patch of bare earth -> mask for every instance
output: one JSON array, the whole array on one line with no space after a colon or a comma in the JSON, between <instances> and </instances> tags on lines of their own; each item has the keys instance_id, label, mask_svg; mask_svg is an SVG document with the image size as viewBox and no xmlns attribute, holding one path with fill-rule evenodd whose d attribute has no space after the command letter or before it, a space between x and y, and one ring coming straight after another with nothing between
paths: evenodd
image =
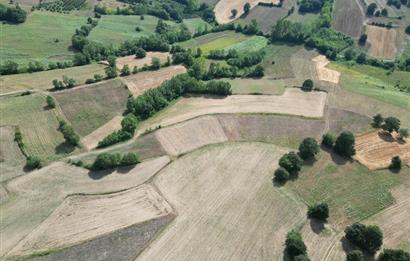
<instances>
[{"instance_id":1,"label":"patch of bare earth","mask_svg":"<svg viewBox=\"0 0 410 261\"><path fill-rule=\"evenodd\" d=\"M244 4L249 3L251 8L254 8L259 2L268 3L272 3L276 4L280 1L276 0L234 0L236 1L228 0L220 0L216 5L214 9L216 20L219 24L225 24L230 22L240 17L244 12ZM232 17L231 9L232 10L234 9L238 10L237 11L237 15L234 17Z\"/></svg>"},{"instance_id":2,"label":"patch of bare earth","mask_svg":"<svg viewBox=\"0 0 410 261\"><path fill-rule=\"evenodd\" d=\"M372 170L386 168L390 165L392 157L396 156L400 156L404 163L410 166L410 142L409 138L404 141L399 140L396 134L392 135L384 131L375 131L356 136L355 146L356 152L355 159L367 167Z\"/></svg>"},{"instance_id":3,"label":"patch of bare earth","mask_svg":"<svg viewBox=\"0 0 410 261\"><path fill-rule=\"evenodd\" d=\"M153 58L157 58L160 60L161 64L167 61L167 58L171 55L167 52L147 52L145 57L143 58L137 58L133 55L123 57L116 59L116 65L119 70L121 70L122 69L124 65L128 65L131 70L135 67L140 68L141 68L145 65L151 65L152 59Z\"/></svg>"},{"instance_id":4,"label":"patch of bare earth","mask_svg":"<svg viewBox=\"0 0 410 261\"><path fill-rule=\"evenodd\" d=\"M141 95L145 91L157 87L162 83L167 80L169 80L176 75L185 73L187 69L183 66L179 65L172 66L166 67L156 71L149 71L135 74L130 76L124 77L122 79L127 86L131 93L135 96Z\"/></svg>"},{"instance_id":5,"label":"patch of bare earth","mask_svg":"<svg viewBox=\"0 0 410 261\"><path fill-rule=\"evenodd\" d=\"M63 203L43 222L11 251L10 255L23 255L32 253L34 251L45 251L51 249L64 247L76 244L116 230L122 229L131 225L167 215L172 212L172 208L158 193L151 185L144 184L133 189L108 195L82 196L71 196L65 199Z\"/></svg>"},{"instance_id":6,"label":"patch of bare earth","mask_svg":"<svg viewBox=\"0 0 410 261\"><path fill-rule=\"evenodd\" d=\"M107 136L113 132L113 131L118 130L121 128L121 122L123 118L122 116L115 116L115 117L88 135L82 138L81 142L86 149L90 150L97 147L99 141L100 141Z\"/></svg>"},{"instance_id":7,"label":"patch of bare earth","mask_svg":"<svg viewBox=\"0 0 410 261\"><path fill-rule=\"evenodd\" d=\"M398 51L397 44L398 33L396 29L389 29L381 27L367 25L366 32L368 36L367 40L370 45L369 51L369 55L376 58L380 58L393 59Z\"/></svg>"},{"instance_id":8,"label":"patch of bare earth","mask_svg":"<svg viewBox=\"0 0 410 261\"><path fill-rule=\"evenodd\" d=\"M320 55L316 57L311 60L315 63L317 76L320 81L325 81L330 82L336 84L338 84L340 79L341 73L337 71L327 68L326 67L327 64L329 64L329 60L324 55Z\"/></svg>"}]
</instances>

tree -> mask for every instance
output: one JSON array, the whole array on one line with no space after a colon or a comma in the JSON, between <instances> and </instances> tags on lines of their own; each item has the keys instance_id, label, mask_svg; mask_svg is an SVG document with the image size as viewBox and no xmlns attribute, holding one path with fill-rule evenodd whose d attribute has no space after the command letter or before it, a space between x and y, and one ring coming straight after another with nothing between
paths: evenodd
<instances>
[{"instance_id":1,"label":"tree","mask_svg":"<svg viewBox=\"0 0 410 261\"><path fill-rule=\"evenodd\" d=\"M55 108L56 105L54 100L53 97L49 96L47 96L46 99L47 104L48 108Z\"/></svg>"},{"instance_id":2,"label":"tree","mask_svg":"<svg viewBox=\"0 0 410 261\"><path fill-rule=\"evenodd\" d=\"M357 56L356 61L357 63L361 64L365 63L367 58L365 53L361 53Z\"/></svg>"},{"instance_id":3,"label":"tree","mask_svg":"<svg viewBox=\"0 0 410 261\"><path fill-rule=\"evenodd\" d=\"M124 166L134 165L139 163L140 162L136 153L133 153L131 152L124 155L121 160L121 165Z\"/></svg>"},{"instance_id":4,"label":"tree","mask_svg":"<svg viewBox=\"0 0 410 261\"><path fill-rule=\"evenodd\" d=\"M116 153L117 154L104 153L100 153L102 154L99 154L93 163L91 167L94 170L102 170L117 167L119 164L121 160L121 158L120 154Z\"/></svg>"},{"instance_id":5,"label":"tree","mask_svg":"<svg viewBox=\"0 0 410 261\"><path fill-rule=\"evenodd\" d=\"M409 132L408 129L406 129L400 128L399 131L399 138L404 141L406 137L407 138L409 136Z\"/></svg>"},{"instance_id":6,"label":"tree","mask_svg":"<svg viewBox=\"0 0 410 261\"><path fill-rule=\"evenodd\" d=\"M381 127L384 120L384 119L381 114L378 114L374 116L373 119L372 126L375 128L379 128Z\"/></svg>"},{"instance_id":7,"label":"tree","mask_svg":"<svg viewBox=\"0 0 410 261\"><path fill-rule=\"evenodd\" d=\"M127 76L131 74L130 68L129 68L128 64L125 64L121 70L121 76Z\"/></svg>"},{"instance_id":8,"label":"tree","mask_svg":"<svg viewBox=\"0 0 410 261\"><path fill-rule=\"evenodd\" d=\"M112 67L113 66L109 66L105 68L106 78L109 79L114 78L118 76L118 74L116 66Z\"/></svg>"},{"instance_id":9,"label":"tree","mask_svg":"<svg viewBox=\"0 0 410 261\"><path fill-rule=\"evenodd\" d=\"M302 87L302 89L308 91L312 91L314 84L312 80L310 79L308 79L304 81Z\"/></svg>"},{"instance_id":10,"label":"tree","mask_svg":"<svg viewBox=\"0 0 410 261\"><path fill-rule=\"evenodd\" d=\"M367 8L367 15L369 16L373 16L377 8L377 5L375 3L371 3Z\"/></svg>"},{"instance_id":11,"label":"tree","mask_svg":"<svg viewBox=\"0 0 410 261\"><path fill-rule=\"evenodd\" d=\"M346 239L350 241L351 243L368 252L372 254L379 250L382 244L383 240L383 234L379 227L371 225L367 226L360 223L355 223L350 226L346 227L345 231L345 235Z\"/></svg>"},{"instance_id":12,"label":"tree","mask_svg":"<svg viewBox=\"0 0 410 261\"><path fill-rule=\"evenodd\" d=\"M202 80L207 74L206 59L203 57L201 57L194 60L193 64L188 71L188 74L193 77L199 80Z\"/></svg>"},{"instance_id":13,"label":"tree","mask_svg":"<svg viewBox=\"0 0 410 261\"><path fill-rule=\"evenodd\" d=\"M366 44L367 40L367 36L368 38L367 34L362 34L360 37L358 43L359 41L359 45L363 45L362 46Z\"/></svg>"},{"instance_id":14,"label":"tree","mask_svg":"<svg viewBox=\"0 0 410 261\"><path fill-rule=\"evenodd\" d=\"M350 261L364 261L364 257L362 252L359 250L354 250L347 253L347 259L345 260Z\"/></svg>"},{"instance_id":15,"label":"tree","mask_svg":"<svg viewBox=\"0 0 410 261\"><path fill-rule=\"evenodd\" d=\"M382 8L381 14L382 16L387 17L388 16L388 12L386 8L384 8L383 10Z\"/></svg>"},{"instance_id":16,"label":"tree","mask_svg":"<svg viewBox=\"0 0 410 261\"><path fill-rule=\"evenodd\" d=\"M382 253L379 256L377 260L380 261L409 261L410 259L410 253L408 252L406 252L400 249L384 249Z\"/></svg>"},{"instance_id":17,"label":"tree","mask_svg":"<svg viewBox=\"0 0 410 261\"><path fill-rule=\"evenodd\" d=\"M334 135L330 133L327 133L322 136L322 145L323 145L329 148L333 148L334 144L336 139Z\"/></svg>"},{"instance_id":18,"label":"tree","mask_svg":"<svg viewBox=\"0 0 410 261\"><path fill-rule=\"evenodd\" d=\"M395 156L391 159L391 163L389 167L389 168L393 170L400 170L402 166L402 161L400 157L399 156Z\"/></svg>"},{"instance_id":19,"label":"tree","mask_svg":"<svg viewBox=\"0 0 410 261\"><path fill-rule=\"evenodd\" d=\"M335 143L334 150L339 154L343 156L349 157L354 156L356 152L354 147L355 141L354 135L350 132L342 132L337 138Z\"/></svg>"},{"instance_id":20,"label":"tree","mask_svg":"<svg viewBox=\"0 0 410 261\"><path fill-rule=\"evenodd\" d=\"M398 118L394 117L388 117L384 120L384 124L382 126L383 130L388 131L390 133L392 133L394 131L398 132L400 128L400 120Z\"/></svg>"},{"instance_id":21,"label":"tree","mask_svg":"<svg viewBox=\"0 0 410 261\"><path fill-rule=\"evenodd\" d=\"M410 35L410 25L406 27L405 32L406 34Z\"/></svg>"},{"instance_id":22,"label":"tree","mask_svg":"<svg viewBox=\"0 0 410 261\"><path fill-rule=\"evenodd\" d=\"M133 135L138 124L138 120L136 116L134 114L130 113L128 114L127 114L121 122L122 130L127 132Z\"/></svg>"},{"instance_id":23,"label":"tree","mask_svg":"<svg viewBox=\"0 0 410 261\"><path fill-rule=\"evenodd\" d=\"M26 168L31 169L38 169L42 167L42 165L41 161L38 157L34 156L29 156L28 158L27 156L26 164Z\"/></svg>"},{"instance_id":24,"label":"tree","mask_svg":"<svg viewBox=\"0 0 410 261\"><path fill-rule=\"evenodd\" d=\"M291 260L294 260L295 257L301 255L306 255L307 251L306 245L304 243L302 237L300 233L294 230L291 230L287 235L285 243L286 247L285 249Z\"/></svg>"},{"instance_id":25,"label":"tree","mask_svg":"<svg viewBox=\"0 0 410 261\"><path fill-rule=\"evenodd\" d=\"M116 57L112 55L111 55L107 57L107 60L110 67L116 67Z\"/></svg>"},{"instance_id":26,"label":"tree","mask_svg":"<svg viewBox=\"0 0 410 261\"><path fill-rule=\"evenodd\" d=\"M299 147L299 154L301 158L305 160L309 158L314 157L319 151L319 146L317 142L314 138L312 138L308 137L310 138L305 138L301 143Z\"/></svg>"},{"instance_id":27,"label":"tree","mask_svg":"<svg viewBox=\"0 0 410 261\"><path fill-rule=\"evenodd\" d=\"M281 167L277 169L276 169L274 173L274 179L279 182L284 182L288 180L290 176L289 172L285 169Z\"/></svg>"},{"instance_id":28,"label":"tree","mask_svg":"<svg viewBox=\"0 0 410 261\"><path fill-rule=\"evenodd\" d=\"M309 218L312 218L317 219L322 221L326 221L326 220L329 216L329 208L327 204L325 203L321 203L311 206L309 206L307 215L308 215Z\"/></svg>"},{"instance_id":29,"label":"tree","mask_svg":"<svg viewBox=\"0 0 410 261\"><path fill-rule=\"evenodd\" d=\"M299 171L301 169L303 162L301 158L294 152L290 152L286 154L285 154L280 158L279 162L279 166L280 166L285 169L290 173Z\"/></svg>"},{"instance_id":30,"label":"tree","mask_svg":"<svg viewBox=\"0 0 410 261\"><path fill-rule=\"evenodd\" d=\"M140 47L136 49L135 54L136 58L142 58L146 57L146 52L142 47L141 49Z\"/></svg>"},{"instance_id":31,"label":"tree","mask_svg":"<svg viewBox=\"0 0 410 261\"><path fill-rule=\"evenodd\" d=\"M60 119L59 125L59 129L63 135L63 136L67 143L71 144L73 146L77 146L79 143L80 139L79 135L75 133L74 129L68 124L65 121L61 120Z\"/></svg>"},{"instance_id":32,"label":"tree","mask_svg":"<svg viewBox=\"0 0 410 261\"><path fill-rule=\"evenodd\" d=\"M232 18L235 18L238 12L236 9L233 9L231 10Z\"/></svg>"},{"instance_id":33,"label":"tree","mask_svg":"<svg viewBox=\"0 0 410 261\"><path fill-rule=\"evenodd\" d=\"M151 67L150 65L151 70L158 70L161 66L159 58L155 57L153 57L151 61Z\"/></svg>"},{"instance_id":34,"label":"tree","mask_svg":"<svg viewBox=\"0 0 410 261\"><path fill-rule=\"evenodd\" d=\"M244 8L244 14L245 16L249 14L250 10L251 7L249 3L245 3Z\"/></svg>"}]
</instances>

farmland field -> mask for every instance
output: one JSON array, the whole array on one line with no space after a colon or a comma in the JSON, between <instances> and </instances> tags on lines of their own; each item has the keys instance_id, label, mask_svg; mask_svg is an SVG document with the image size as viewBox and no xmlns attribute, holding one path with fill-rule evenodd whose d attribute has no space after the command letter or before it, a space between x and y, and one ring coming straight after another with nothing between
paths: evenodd
<instances>
[{"instance_id":1,"label":"farmland field","mask_svg":"<svg viewBox=\"0 0 410 261\"><path fill-rule=\"evenodd\" d=\"M334 4L333 11L333 21L332 25L334 29L352 37L353 38L359 38L363 30L365 17L365 12L363 7L361 6L360 1L356 0L336 0Z\"/></svg>"},{"instance_id":2,"label":"farmland field","mask_svg":"<svg viewBox=\"0 0 410 261\"><path fill-rule=\"evenodd\" d=\"M291 56L298 51L303 47L299 45L294 46L290 46L283 44L272 44L267 46L264 50L266 54L261 64L264 66L266 76L276 78L291 78L295 77L291 63Z\"/></svg>"},{"instance_id":3,"label":"farmland field","mask_svg":"<svg viewBox=\"0 0 410 261\"><path fill-rule=\"evenodd\" d=\"M284 1L284 8L270 7L258 6L254 7L246 17L238 19L234 22L243 25L250 23L254 18L257 23L260 30L265 33L269 33L275 23L280 19L286 16L288 12L287 5L288 1Z\"/></svg>"},{"instance_id":4,"label":"farmland field","mask_svg":"<svg viewBox=\"0 0 410 261\"><path fill-rule=\"evenodd\" d=\"M43 62L71 60L74 53L70 50L71 42L71 38L77 28L86 23L86 17L74 16L48 12L35 11L28 16L26 22L18 25L8 24L0 24L0 30L2 33L2 41L0 41L0 60L12 60L21 64L26 64L30 61L38 61Z\"/></svg>"},{"instance_id":5,"label":"farmland field","mask_svg":"<svg viewBox=\"0 0 410 261\"><path fill-rule=\"evenodd\" d=\"M147 52L145 57L143 58L136 58L135 55L132 55L118 58L116 61L116 65L119 70L120 70L124 67L123 66L127 64L131 70L136 66L137 68L141 68L145 65L151 65L152 61L154 57L159 59L161 63L165 63L167 61L167 57L170 57L170 54L167 52Z\"/></svg>"},{"instance_id":6,"label":"farmland field","mask_svg":"<svg viewBox=\"0 0 410 261\"><path fill-rule=\"evenodd\" d=\"M25 163L25 158L17 144L14 140L15 130L15 126L1 126L0 129L0 182L2 182L15 177L19 175L23 174L23 167Z\"/></svg>"},{"instance_id":7,"label":"farmland field","mask_svg":"<svg viewBox=\"0 0 410 261\"><path fill-rule=\"evenodd\" d=\"M129 93L127 89L119 79L115 79L99 83L93 84L53 93L53 95L57 100L65 116L71 123L73 127L80 135L84 136L88 134L110 120L116 115L120 115L124 112L126 103Z\"/></svg>"},{"instance_id":8,"label":"farmland field","mask_svg":"<svg viewBox=\"0 0 410 261\"><path fill-rule=\"evenodd\" d=\"M268 41L265 37L259 36L252 36L252 37L245 40L241 42L224 48L226 50L234 49L240 52L247 51L258 51L268 45Z\"/></svg>"},{"instance_id":9,"label":"farmland field","mask_svg":"<svg viewBox=\"0 0 410 261\"><path fill-rule=\"evenodd\" d=\"M284 81L280 80L272 80L265 78L260 79L223 79L231 84L233 94L263 94L282 95L285 90L285 85Z\"/></svg>"},{"instance_id":10,"label":"farmland field","mask_svg":"<svg viewBox=\"0 0 410 261\"><path fill-rule=\"evenodd\" d=\"M207 28L208 30L212 28L213 26L210 24L199 18L193 18L189 19L184 19L183 22L187 27L191 33L195 33L199 31L202 31Z\"/></svg>"},{"instance_id":11,"label":"farmland field","mask_svg":"<svg viewBox=\"0 0 410 261\"><path fill-rule=\"evenodd\" d=\"M368 36L367 42L370 44L369 53L370 56L378 58L393 59L398 51L398 33L397 29L388 29L376 26L372 26L368 25L366 28L366 32Z\"/></svg>"}]
</instances>

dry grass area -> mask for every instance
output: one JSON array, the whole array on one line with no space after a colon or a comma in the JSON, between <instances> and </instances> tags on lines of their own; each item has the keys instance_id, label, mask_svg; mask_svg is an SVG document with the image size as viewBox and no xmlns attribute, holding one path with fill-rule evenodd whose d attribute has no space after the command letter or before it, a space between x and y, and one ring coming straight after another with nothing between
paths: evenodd
<instances>
[{"instance_id":1,"label":"dry grass area","mask_svg":"<svg viewBox=\"0 0 410 261\"><path fill-rule=\"evenodd\" d=\"M167 57L170 57L170 54L167 52L146 52L146 57L142 58L137 58L133 55L122 57L116 59L116 65L119 70L120 70L124 67L123 66L127 64L131 70L136 66L136 67L141 68L145 65L151 65L152 58L158 58L161 62L161 64L167 61Z\"/></svg>"},{"instance_id":2,"label":"dry grass area","mask_svg":"<svg viewBox=\"0 0 410 261\"><path fill-rule=\"evenodd\" d=\"M318 80L323 81L332 82L330 83L338 84L340 79L341 73L335 70L330 69L325 66L331 62L324 55L320 55L316 57L311 60L315 63L316 68L316 72L318 79Z\"/></svg>"},{"instance_id":3,"label":"dry grass area","mask_svg":"<svg viewBox=\"0 0 410 261\"><path fill-rule=\"evenodd\" d=\"M356 140L355 144L356 152L355 159L367 167L372 170L386 168L390 165L392 157L399 155L405 164L410 165L410 140L408 139L404 142L398 139L395 133L392 135L386 132L380 130L378 131L374 131L356 136Z\"/></svg>"},{"instance_id":4,"label":"dry grass area","mask_svg":"<svg viewBox=\"0 0 410 261\"><path fill-rule=\"evenodd\" d=\"M291 69L293 72L293 74L296 78L305 80L307 79L311 79L315 81L317 79L316 68L316 64L311 60L319 55L319 53L315 50L308 50L304 48L300 48L300 49L290 55L290 63Z\"/></svg>"},{"instance_id":5,"label":"dry grass area","mask_svg":"<svg viewBox=\"0 0 410 261\"><path fill-rule=\"evenodd\" d=\"M224 131L217 118L210 116L205 116L162 129L155 132L155 135L167 153L171 155L180 155L208 144L219 143L227 141Z\"/></svg>"},{"instance_id":6,"label":"dry grass area","mask_svg":"<svg viewBox=\"0 0 410 261\"><path fill-rule=\"evenodd\" d=\"M135 96L141 95L145 91L149 89L157 87L165 81L170 79L176 75L181 74L186 72L186 67L179 65L174 66L166 67L156 71L152 71L144 72L122 78L122 79L127 86L131 93Z\"/></svg>"},{"instance_id":7,"label":"dry grass area","mask_svg":"<svg viewBox=\"0 0 410 261\"><path fill-rule=\"evenodd\" d=\"M26 237L11 251L10 255L22 255L29 254L35 251L42 251L74 245L91 239L129 226L138 223L168 215L172 212L172 208L158 193L151 185L144 184L133 189L106 195L84 196L77 195L68 197L64 201L45 221Z\"/></svg>"},{"instance_id":8,"label":"dry grass area","mask_svg":"<svg viewBox=\"0 0 410 261\"><path fill-rule=\"evenodd\" d=\"M278 159L286 150L282 148L271 145L259 143L234 143L207 147L181 157L169 165L154 178L154 183L177 210L178 216L156 240L139 256L136 260L240 260L246 258L252 260L282 260L285 236L288 231L305 220L305 206L272 184L272 172L276 168Z\"/></svg>"},{"instance_id":9,"label":"dry grass area","mask_svg":"<svg viewBox=\"0 0 410 261\"><path fill-rule=\"evenodd\" d=\"M107 136L113 132L113 131L121 129L121 122L123 118L122 116L115 116L115 117L94 131L88 135L82 138L81 141L82 145L88 150L90 150L97 147L99 141L100 141Z\"/></svg>"},{"instance_id":10,"label":"dry grass area","mask_svg":"<svg viewBox=\"0 0 410 261\"><path fill-rule=\"evenodd\" d=\"M90 172L85 169L73 166L60 162L53 163L39 170L26 175L21 176L10 181L7 185L7 190L14 195L6 202L0 205L0 211L2 214L2 222L0 222L0 240L2 244L0 251L0 257L5 256L10 250L44 221L64 200L69 195L81 193L90 194L99 194L109 193L120 191L138 186L145 182L168 163L170 159L167 157L160 157L140 163L134 167L115 170L108 172Z\"/></svg>"},{"instance_id":11,"label":"dry grass area","mask_svg":"<svg viewBox=\"0 0 410 261\"><path fill-rule=\"evenodd\" d=\"M23 174L23 170L25 163L25 158L17 144L14 140L15 127L9 126L0 126L0 182L2 182L17 176Z\"/></svg>"},{"instance_id":12,"label":"dry grass area","mask_svg":"<svg viewBox=\"0 0 410 261\"><path fill-rule=\"evenodd\" d=\"M376 58L394 59L395 56L398 51L397 43L399 35L396 29L389 29L381 27L366 25L366 32L368 36L367 40L370 45L369 51L369 55Z\"/></svg>"},{"instance_id":13,"label":"dry grass area","mask_svg":"<svg viewBox=\"0 0 410 261\"><path fill-rule=\"evenodd\" d=\"M249 3L252 9L253 8L260 2L277 4L280 1L276 0L238 0L234 1L230 0L220 0L216 5L214 9L216 20L219 24L225 24L230 22L240 17L244 12L244 4ZM234 17L232 17L231 9L232 10L234 9L238 10L237 11L237 15Z\"/></svg>"}]
</instances>

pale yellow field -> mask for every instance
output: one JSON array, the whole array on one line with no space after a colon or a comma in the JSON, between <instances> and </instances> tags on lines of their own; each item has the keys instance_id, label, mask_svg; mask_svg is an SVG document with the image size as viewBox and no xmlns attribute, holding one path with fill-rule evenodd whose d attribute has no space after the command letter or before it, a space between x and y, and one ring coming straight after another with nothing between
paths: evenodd
<instances>
[{"instance_id":1,"label":"pale yellow field","mask_svg":"<svg viewBox=\"0 0 410 261\"><path fill-rule=\"evenodd\" d=\"M324 55L320 55L311 60L315 63L316 67L316 72L319 80L321 81L325 81L333 83L338 84L340 79L341 73L337 71L327 68L326 67L327 64L329 64L329 60Z\"/></svg>"},{"instance_id":2,"label":"pale yellow field","mask_svg":"<svg viewBox=\"0 0 410 261\"><path fill-rule=\"evenodd\" d=\"M99 141L103 140L102 139L110 134L115 131L121 129L121 122L123 118L122 116L115 116L114 118L88 135L82 138L81 141L82 145L88 150L90 150L97 147Z\"/></svg>"},{"instance_id":3,"label":"pale yellow field","mask_svg":"<svg viewBox=\"0 0 410 261\"><path fill-rule=\"evenodd\" d=\"M131 71L136 65L136 67L141 68L145 65L151 65L152 59L153 58L159 58L161 64L167 61L167 57L170 57L170 54L167 52L146 52L146 57L142 58L137 58L133 55L122 57L116 59L116 65L119 70L120 70L124 67L123 66L127 64Z\"/></svg>"},{"instance_id":4,"label":"pale yellow field","mask_svg":"<svg viewBox=\"0 0 410 261\"><path fill-rule=\"evenodd\" d=\"M398 51L397 44L398 39L399 35L396 29L389 29L381 27L366 25L366 32L368 36L368 40L367 40L370 45L369 51L369 55L373 57L378 58L393 59Z\"/></svg>"}]
</instances>

